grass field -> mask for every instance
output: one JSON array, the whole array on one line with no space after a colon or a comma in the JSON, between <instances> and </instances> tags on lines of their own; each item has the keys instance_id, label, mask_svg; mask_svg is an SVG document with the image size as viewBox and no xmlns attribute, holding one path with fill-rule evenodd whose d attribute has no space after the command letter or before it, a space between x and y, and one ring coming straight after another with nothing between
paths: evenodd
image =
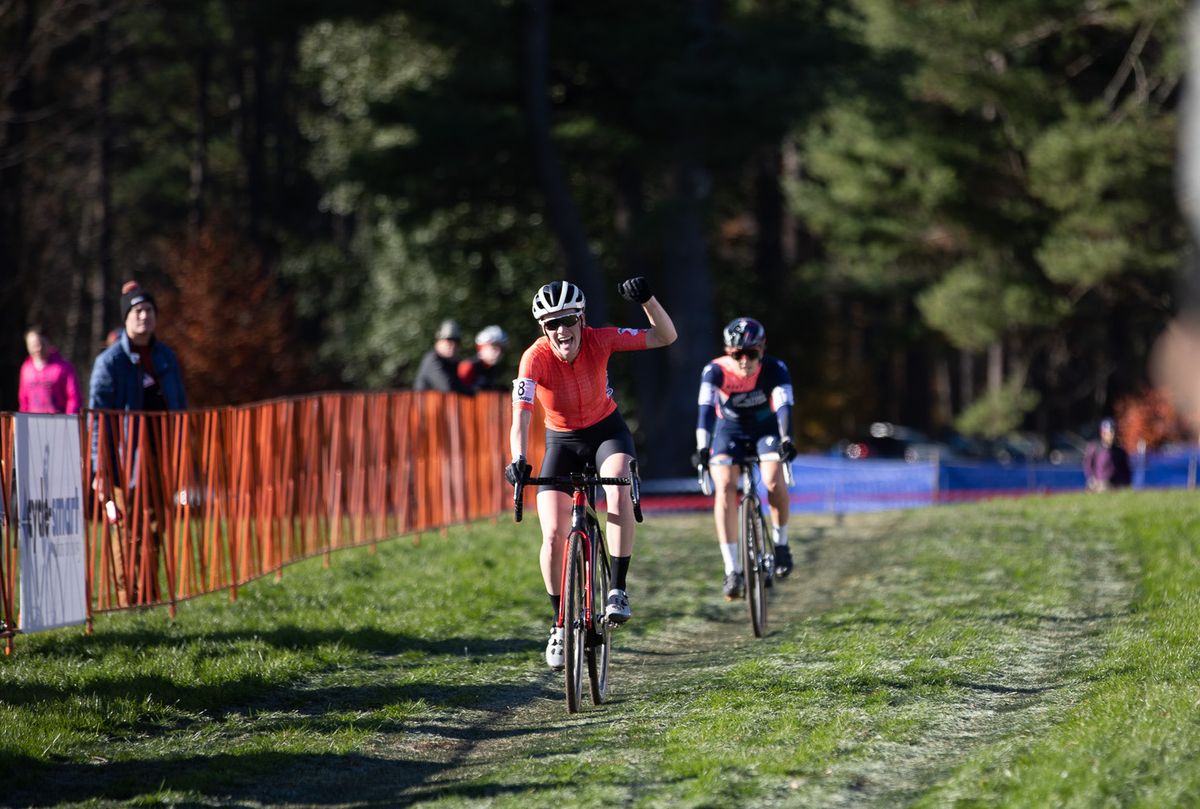
<instances>
[{"instance_id":1,"label":"grass field","mask_svg":"<svg viewBox=\"0 0 1200 809\"><path fill-rule=\"evenodd\" d=\"M71 629L18 638L17 655L0 661L0 804L7 806L605 806L1152 807L1200 805L1200 573L1200 499L1195 494L1130 492L1105 496L1064 496L852 517L798 518L792 530L799 569L773 592L771 634L755 641L743 606L720 600L720 564L706 516L650 517L641 529L631 580L634 620L617 634L610 704L567 716L559 679L541 660L550 615L536 568L536 526L483 525L336 554L328 571L315 559L242 589L236 604L219 595L184 603L173 623L162 610L100 616L93 638Z\"/></svg>"}]
</instances>

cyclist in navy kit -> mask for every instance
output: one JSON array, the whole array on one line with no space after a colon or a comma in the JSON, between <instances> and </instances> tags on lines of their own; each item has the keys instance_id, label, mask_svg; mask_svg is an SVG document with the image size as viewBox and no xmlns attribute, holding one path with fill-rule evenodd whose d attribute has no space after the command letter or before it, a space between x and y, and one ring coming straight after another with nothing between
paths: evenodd
<instances>
[{"instance_id":1,"label":"cyclist in navy kit","mask_svg":"<svg viewBox=\"0 0 1200 809\"><path fill-rule=\"evenodd\" d=\"M725 567L723 591L727 600L741 598L745 582L737 549L737 482L740 476L740 462L748 455L757 454L766 487L775 548L775 573L783 579L792 571L793 562L788 544L787 529L789 502L782 465L795 458L791 420L793 389L786 365L778 359L765 354L765 329L756 319L741 317L730 322L723 331L725 353L704 366L700 385L695 464L708 466L714 485L714 520Z\"/></svg>"}]
</instances>

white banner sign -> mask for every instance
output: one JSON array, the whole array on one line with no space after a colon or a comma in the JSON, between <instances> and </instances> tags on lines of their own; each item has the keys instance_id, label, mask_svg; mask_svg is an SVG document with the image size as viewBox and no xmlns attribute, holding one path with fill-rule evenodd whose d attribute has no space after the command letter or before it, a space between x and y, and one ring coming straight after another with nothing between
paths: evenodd
<instances>
[{"instance_id":1,"label":"white banner sign","mask_svg":"<svg viewBox=\"0 0 1200 809\"><path fill-rule=\"evenodd\" d=\"M14 418L14 441L20 551L20 630L31 632L80 623L86 620L87 612L79 423L77 416L16 414Z\"/></svg>"}]
</instances>

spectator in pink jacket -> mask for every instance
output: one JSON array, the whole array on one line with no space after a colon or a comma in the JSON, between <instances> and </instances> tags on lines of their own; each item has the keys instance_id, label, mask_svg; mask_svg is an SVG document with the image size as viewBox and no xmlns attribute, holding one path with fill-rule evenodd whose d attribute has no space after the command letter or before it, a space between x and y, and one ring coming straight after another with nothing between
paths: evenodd
<instances>
[{"instance_id":1,"label":"spectator in pink jacket","mask_svg":"<svg viewBox=\"0 0 1200 809\"><path fill-rule=\"evenodd\" d=\"M74 367L60 355L48 341L42 328L35 326L27 330L25 338L29 356L20 369L18 397L18 411L32 413L79 413L81 405L77 377Z\"/></svg>"}]
</instances>

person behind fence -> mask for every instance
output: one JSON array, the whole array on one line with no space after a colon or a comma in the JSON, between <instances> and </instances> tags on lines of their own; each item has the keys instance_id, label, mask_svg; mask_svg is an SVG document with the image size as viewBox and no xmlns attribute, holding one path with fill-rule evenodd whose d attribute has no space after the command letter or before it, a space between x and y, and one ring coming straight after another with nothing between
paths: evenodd
<instances>
[{"instance_id":1,"label":"person behind fence","mask_svg":"<svg viewBox=\"0 0 1200 809\"><path fill-rule=\"evenodd\" d=\"M457 373L459 348L461 341L461 329L458 323L450 318L440 324L435 334L434 346L421 358L413 385L415 391L435 391L468 394L472 393L472 389L460 380Z\"/></svg>"},{"instance_id":2,"label":"person behind fence","mask_svg":"<svg viewBox=\"0 0 1200 809\"><path fill-rule=\"evenodd\" d=\"M768 503L774 536L775 574L784 579L794 567L787 536L789 501L782 465L795 459L791 419L793 392L788 369L781 360L765 354L765 329L758 320L741 316L728 323L723 332L724 354L706 364L702 372L698 403L697 448L692 464L709 469L714 485L714 521L725 570L723 593L727 601L743 597L744 573L737 549L737 484L742 460L748 455L758 455L762 476L768 491Z\"/></svg>"},{"instance_id":3,"label":"person behind fence","mask_svg":"<svg viewBox=\"0 0 1200 809\"><path fill-rule=\"evenodd\" d=\"M80 393L76 372L71 363L64 359L50 342L42 328L35 325L26 330L25 339L28 356L20 368L18 391L18 411L27 413L50 414L74 414L80 411Z\"/></svg>"},{"instance_id":4,"label":"person behind fence","mask_svg":"<svg viewBox=\"0 0 1200 809\"><path fill-rule=\"evenodd\" d=\"M459 380L473 391L507 390L507 383L499 384L498 375L498 365L508 341L507 335L499 325L489 325L480 331L475 338L476 356L459 363L457 373Z\"/></svg>"},{"instance_id":5,"label":"person behind fence","mask_svg":"<svg viewBox=\"0 0 1200 809\"><path fill-rule=\"evenodd\" d=\"M1116 424L1111 418L1105 418L1100 423L1098 440L1089 443L1084 453L1083 466L1088 490L1095 492L1130 486L1132 477L1130 462L1127 453L1117 440Z\"/></svg>"},{"instance_id":6,"label":"person behind fence","mask_svg":"<svg viewBox=\"0 0 1200 809\"><path fill-rule=\"evenodd\" d=\"M513 423L510 436L511 462L503 472L512 485L526 476L531 467L525 462L535 398L545 410L546 446L539 476L556 477L584 471L586 465L593 465L601 477L628 477L635 454L633 438L619 412L608 382L607 362L614 352L650 349L671 345L677 337L673 322L652 292L645 277L624 280L617 288L622 297L641 306L651 328L599 328L586 325L585 295L575 284L560 280L542 286L533 298L532 311L542 334L521 356L517 378L513 382ZM550 668L563 669L563 629L557 626L565 540L571 526L571 486L539 487L536 503L543 539L540 551L540 567L554 617L545 657ZM604 608L606 620L622 624L632 616L626 582L633 547L635 522L628 486L604 486L607 509L607 541L612 560L612 583Z\"/></svg>"},{"instance_id":7,"label":"person behind fence","mask_svg":"<svg viewBox=\"0 0 1200 809\"><path fill-rule=\"evenodd\" d=\"M132 280L123 286L120 307L123 325L116 341L97 356L92 367L88 409L99 411L174 411L188 408L180 365L173 350L156 337L158 312L154 296ZM112 528L111 542L119 605L149 603L158 599L157 564L158 530L157 508L165 498L155 474L147 475L142 518L149 527L153 547L142 549L139 536L130 537L127 545L122 542L121 523L140 481L131 455L129 466L134 470L129 481L123 480L123 459L116 437L129 422L113 415L92 414L98 419L92 426L92 464L95 475L92 487L105 505ZM142 440L135 434L126 434L123 447L127 453L143 453L144 468L154 470L158 453L151 435ZM99 437L101 420L107 437L106 453L100 454ZM141 567L145 559L147 571Z\"/></svg>"}]
</instances>

